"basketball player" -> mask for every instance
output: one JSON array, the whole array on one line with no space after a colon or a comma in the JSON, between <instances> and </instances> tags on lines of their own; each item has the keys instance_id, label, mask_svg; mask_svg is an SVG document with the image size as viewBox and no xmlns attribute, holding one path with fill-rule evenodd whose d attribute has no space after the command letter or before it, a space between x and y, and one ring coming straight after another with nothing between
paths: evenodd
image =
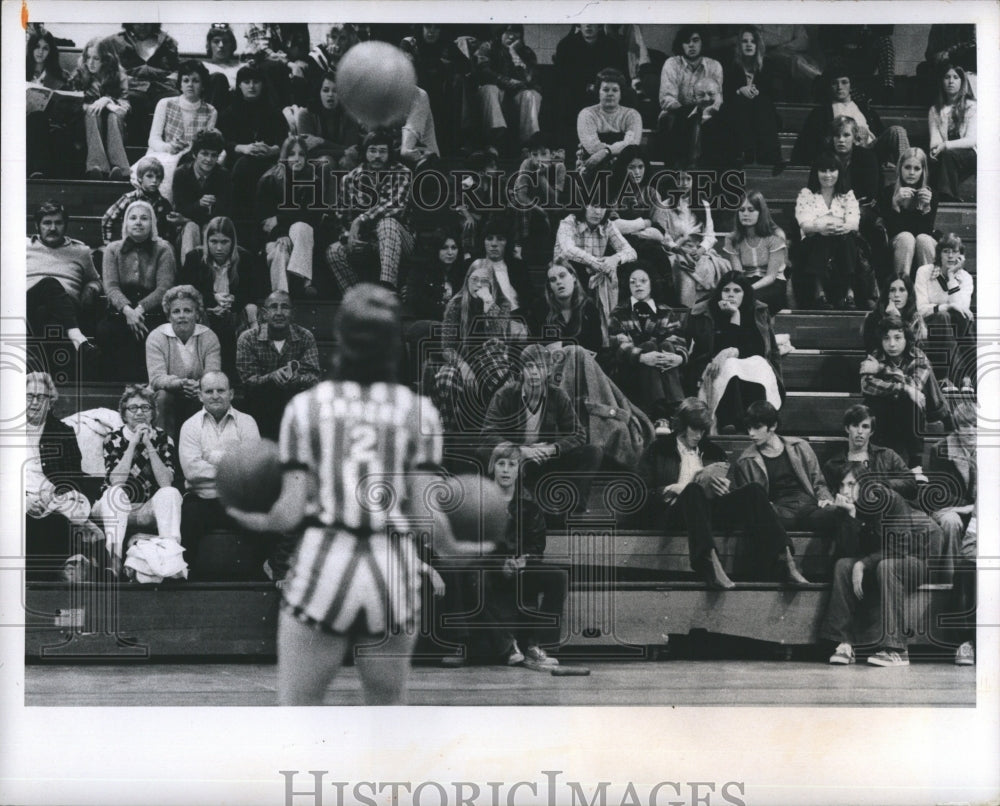
<instances>
[{"instance_id":1,"label":"basketball player","mask_svg":"<svg viewBox=\"0 0 1000 806\"><path fill-rule=\"evenodd\" d=\"M280 705L321 705L327 687L341 666L347 647L354 646L366 704L381 705L405 703L407 678L418 618L420 562L410 520L431 475L414 471L441 463L442 427L435 407L396 382L398 358L403 350L397 298L386 289L363 283L348 290L335 320L337 348L331 379L291 399L282 419L279 447L283 468L282 494L269 513L228 512L247 529L279 533L298 529L303 532L283 589L278 634L278 692ZM445 516L432 510L435 552L455 555L481 552L478 544L455 542Z\"/></svg>"}]
</instances>

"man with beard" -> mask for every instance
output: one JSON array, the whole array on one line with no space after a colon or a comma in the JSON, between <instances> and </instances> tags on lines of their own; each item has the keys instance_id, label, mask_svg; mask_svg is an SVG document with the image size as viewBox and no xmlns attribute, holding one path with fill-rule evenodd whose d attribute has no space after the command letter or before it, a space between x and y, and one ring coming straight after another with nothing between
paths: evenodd
<instances>
[{"instance_id":1,"label":"man with beard","mask_svg":"<svg viewBox=\"0 0 1000 806\"><path fill-rule=\"evenodd\" d=\"M342 225L347 229L346 242L343 236L329 247L326 254L327 261L341 290L345 291L360 281L359 274L372 258L379 260L379 284L395 292L400 260L413 252L414 236L407 226L411 172L402 162L389 162L392 155L391 135L384 131L369 133L364 140L364 162L344 177L339 198Z\"/></svg>"}]
</instances>

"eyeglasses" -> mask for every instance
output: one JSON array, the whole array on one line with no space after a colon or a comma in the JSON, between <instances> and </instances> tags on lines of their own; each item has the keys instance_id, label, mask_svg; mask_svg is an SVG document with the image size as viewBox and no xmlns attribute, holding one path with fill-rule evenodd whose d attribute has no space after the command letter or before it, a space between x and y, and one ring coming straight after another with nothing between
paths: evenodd
<instances>
[{"instance_id":1,"label":"eyeglasses","mask_svg":"<svg viewBox=\"0 0 1000 806\"><path fill-rule=\"evenodd\" d=\"M140 413L147 413L152 411L152 406L148 404L143 404L139 405L132 405L126 406L126 411L133 414Z\"/></svg>"},{"instance_id":2,"label":"eyeglasses","mask_svg":"<svg viewBox=\"0 0 1000 806\"><path fill-rule=\"evenodd\" d=\"M52 398L52 395L41 393L36 394L34 393L27 393L26 396L28 402L39 400L47 400Z\"/></svg>"}]
</instances>

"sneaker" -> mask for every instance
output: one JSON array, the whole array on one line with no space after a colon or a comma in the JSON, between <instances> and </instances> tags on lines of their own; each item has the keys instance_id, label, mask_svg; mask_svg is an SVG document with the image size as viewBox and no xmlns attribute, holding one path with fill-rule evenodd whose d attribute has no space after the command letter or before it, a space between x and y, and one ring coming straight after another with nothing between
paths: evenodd
<instances>
[{"instance_id":1,"label":"sneaker","mask_svg":"<svg viewBox=\"0 0 1000 806\"><path fill-rule=\"evenodd\" d=\"M955 665L962 666L975 666L975 650L973 644L967 641L961 644L956 651L955 658Z\"/></svg>"},{"instance_id":2,"label":"sneaker","mask_svg":"<svg viewBox=\"0 0 1000 806\"><path fill-rule=\"evenodd\" d=\"M115 167L112 168L109 175L109 179L113 181L128 181L130 177L130 173L129 168Z\"/></svg>"},{"instance_id":3,"label":"sneaker","mask_svg":"<svg viewBox=\"0 0 1000 806\"><path fill-rule=\"evenodd\" d=\"M657 419L654 424L654 433L657 435L667 435L671 433L671 428L669 420L665 419Z\"/></svg>"},{"instance_id":4,"label":"sneaker","mask_svg":"<svg viewBox=\"0 0 1000 806\"><path fill-rule=\"evenodd\" d=\"M959 388L949 379L945 379L941 384L941 391L945 393L959 393Z\"/></svg>"},{"instance_id":5,"label":"sneaker","mask_svg":"<svg viewBox=\"0 0 1000 806\"><path fill-rule=\"evenodd\" d=\"M929 483L929 480L922 468L922 466L917 466L910 469L917 483L922 483L924 484Z\"/></svg>"},{"instance_id":6,"label":"sneaker","mask_svg":"<svg viewBox=\"0 0 1000 806\"><path fill-rule=\"evenodd\" d=\"M966 376L962 378L961 390L960 391L964 393L974 393L975 389L973 385L970 377Z\"/></svg>"},{"instance_id":7,"label":"sneaker","mask_svg":"<svg viewBox=\"0 0 1000 806\"><path fill-rule=\"evenodd\" d=\"M507 657L507 666L516 666L525 663L526 658L519 648L516 641L514 641Z\"/></svg>"},{"instance_id":8,"label":"sneaker","mask_svg":"<svg viewBox=\"0 0 1000 806\"><path fill-rule=\"evenodd\" d=\"M559 666L559 661L549 656L541 647L534 645L526 648L524 655L524 664L526 668L538 671L548 671Z\"/></svg>"},{"instance_id":9,"label":"sneaker","mask_svg":"<svg viewBox=\"0 0 1000 806\"><path fill-rule=\"evenodd\" d=\"M901 667L910 665L908 654L906 650L900 652L892 650L881 650L868 658L868 664L883 667Z\"/></svg>"},{"instance_id":10,"label":"sneaker","mask_svg":"<svg viewBox=\"0 0 1000 806\"><path fill-rule=\"evenodd\" d=\"M829 664L842 665L854 664L856 660L853 646L845 642L838 645L834 653L829 660Z\"/></svg>"}]
</instances>

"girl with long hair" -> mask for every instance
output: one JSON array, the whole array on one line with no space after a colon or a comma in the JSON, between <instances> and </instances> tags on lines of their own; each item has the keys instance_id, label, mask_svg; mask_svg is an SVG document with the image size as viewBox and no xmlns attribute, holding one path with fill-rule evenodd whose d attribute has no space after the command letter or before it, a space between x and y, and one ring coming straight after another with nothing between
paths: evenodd
<instances>
[{"instance_id":1,"label":"girl with long hair","mask_svg":"<svg viewBox=\"0 0 1000 806\"><path fill-rule=\"evenodd\" d=\"M101 179L126 180L129 175L129 162L125 149L126 119L131 107L128 101L128 76L120 66L116 52L100 37L89 40L83 49L78 67L69 80L70 87L84 93L84 126L87 146L86 175L88 179Z\"/></svg>"},{"instance_id":2,"label":"girl with long hair","mask_svg":"<svg viewBox=\"0 0 1000 806\"><path fill-rule=\"evenodd\" d=\"M545 309L538 327L539 337L545 342L573 341L591 352L598 353L602 351L602 336L600 314L594 301L588 297L572 268L554 261L547 270L545 290Z\"/></svg>"},{"instance_id":3,"label":"girl with long hair","mask_svg":"<svg viewBox=\"0 0 1000 806\"><path fill-rule=\"evenodd\" d=\"M787 239L783 231L774 222L763 194L757 190L747 190L740 201L733 230L726 237L722 252L730 261L733 270L742 272L745 277L752 281L756 298L768 305L769 311L773 315L786 306L787 282L785 272L788 251Z\"/></svg>"},{"instance_id":4,"label":"girl with long hair","mask_svg":"<svg viewBox=\"0 0 1000 806\"><path fill-rule=\"evenodd\" d=\"M893 251L894 275L910 277L914 265L921 266L932 262L936 244L933 233L939 199L929 186L928 157L921 148L910 148L902 154L897 167L895 183L884 187L880 192L879 207Z\"/></svg>"},{"instance_id":5,"label":"girl with long hair","mask_svg":"<svg viewBox=\"0 0 1000 806\"><path fill-rule=\"evenodd\" d=\"M882 320L891 316L899 317L910 330L918 347L927 340L928 333L926 325L917 308L917 297L913 283L906 274L888 277L880 289L879 299L874 310L868 313L864 322L862 334L864 348L868 354L874 352L880 344L878 329Z\"/></svg>"},{"instance_id":6,"label":"girl with long hair","mask_svg":"<svg viewBox=\"0 0 1000 806\"><path fill-rule=\"evenodd\" d=\"M724 112L732 122L738 145L737 167L749 162L773 165L773 175L781 173L785 166L778 137L778 117L773 98L772 76L765 68L765 45L759 29L751 24L739 27L733 60L724 67L723 93L724 99Z\"/></svg>"},{"instance_id":7,"label":"girl with long hair","mask_svg":"<svg viewBox=\"0 0 1000 806\"><path fill-rule=\"evenodd\" d=\"M689 326L694 342L689 366L692 378L698 386L698 397L705 401L716 416L718 426L735 428L740 424L747 405L755 400L767 399L776 409L781 407L783 392L780 358L770 316L765 304L756 300L752 282L739 272L731 271L723 275L710 297L692 309Z\"/></svg>"},{"instance_id":8,"label":"girl with long hair","mask_svg":"<svg viewBox=\"0 0 1000 806\"><path fill-rule=\"evenodd\" d=\"M959 186L965 179L975 174L977 162L977 104L968 76L963 68L946 63L941 69L936 103L929 109L928 120L930 135L930 157L932 161L933 187L942 199L948 201L961 201Z\"/></svg>"}]
</instances>

